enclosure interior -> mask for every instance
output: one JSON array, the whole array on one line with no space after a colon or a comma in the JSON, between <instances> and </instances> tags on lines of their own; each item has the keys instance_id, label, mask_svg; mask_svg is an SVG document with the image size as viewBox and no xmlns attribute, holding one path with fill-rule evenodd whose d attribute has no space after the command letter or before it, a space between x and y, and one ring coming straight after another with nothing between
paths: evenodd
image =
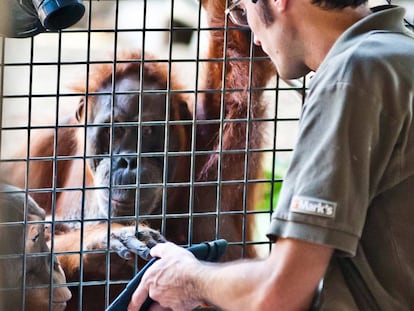
<instances>
[{"instance_id":1,"label":"enclosure interior","mask_svg":"<svg viewBox=\"0 0 414 311\"><path fill-rule=\"evenodd\" d=\"M236 254L234 258L247 257L247 249L253 247L257 256L265 258L271 247L266 232L290 158L294 145L298 122L309 77L291 81L282 81L275 75L259 88L252 82L255 56L252 43L249 54L240 59L231 59L234 65L237 61L250 64L248 81L238 89L229 88L226 79L228 60L225 52L222 58L207 58L211 35L217 29L209 27L205 12L198 1L174 0L143 0L85 1L86 11L82 20L74 26L59 32L48 32L26 39L0 38L1 68L0 90L1 166L5 167L16 164L23 169L16 172L23 183L18 186L25 199L23 206L26 216L29 197L46 193L50 199L50 211L45 220L22 219L19 223L25 228L30 224L45 224L50 232L49 248L52 255L61 256L74 255L79 265L77 280L68 279L67 284L77 292L75 307L82 311L89 287L103 287L105 307L112 301L111 285L126 285L131 276L112 278L111 263L118 258L114 249L103 245L109 245L113 228L110 224L123 222L139 230L137 220L144 222L167 237L170 231L181 238L175 242L185 247L202 241L192 233L202 223L208 224L208 232L202 236L204 240L226 238ZM228 115L227 96L233 92L258 93L258 97L245 97L246 114L235 119ZM62 235L60 229L62 224L76 229L80 243L78 248L67 251L57 249L55 235ZM59 168L62 163L75 163L82 167L78 184L59 186ZM162 65L165 70L166 85L146 88L144 68L148 64ZM54 176L48 185L42 188L32 187L28 182L33 174L41 174L31 163L49 163ZM132 213L111 215L118 188L133 192ZM204 94L218 94L219 115L212 119L203 119L198 103ZM75 130L82 147L74 154L58 152L62 130ZM228 125L236 123L240 127L245 142L241 148L228 148L221 138ZM88 184L88 163L95 163L107 160L107 184ZM76 123L67 123L68 119L76 119L98 101L105 101L110 113L108 118L92 122L87 114ZM81 212L83 216L63 219L55 212L59 208L56 200L65 194ZM87 279L82 259L95 253L102 257L100 269L104 277ZM29 151L37 137L42 137L49 132L53 149L49 156L35 156ZM116 103L123 101L125 97L134 99L138 111L137 118L117 118ZM106 210L103 214L87 214L89 198L96 192L104 193ZM90 245L91 241L83 238L89 226L100 222L104 233L99 249ZM138 82L131 88L122 89L117 83L123 79L115 73L125 66L131 66ZM113 184L120 158L125 166L133 165L135 177L123 184ZM86 141L97 131L105 131L108 146L106 150L92 152ZM219 88L205 88L206 70L211 62L221 70ZM201 146L197 139L199 132L210 125L217 128L216 144ZM197 166L197 158L215 157L214 173L204 179ZM13 257L23 273L27 272L27 259L42 255L38 252L27 253L27 247ZM237 169L241 167L240 178L230 181L226 172L232 169L225 157L237 154ZM39 285L29 285L25 278L20 278L18 287L23 292L30 288L52 288L57 286L51 278ZM95 68L104 65L109 78L104 88L93 88L97 78ZM186 118L172 116L174 97L184 98ZM135 133L133 146L119 153L117 142L126 137L131 130ZM233 217L239 219L240 236L226 235L226 227ZM242 202L235 208L222 208L232 196L222 194L230 192L240 196ZM180 129L185 128L187 141L184 148L177 147L176 134L182 140ZM251 112L251 105L259 102L264 109L259 117ZM261 128L259 145L250 142L251 133ZM224 33L223 52L227 47L227 39L230 34L227 22L223 26ZM168 202L178 195L181 207L177 209ZM133 257L133 274L139 269L141 259ZM156 178L151 165L144 166L152 160L158 171ZM149 109L158 116L147 118L145 112ZM5 231L12 223L3 221L1 228ZM14 178L10 174L1 178L7 183ZM197 208L200 200L208 210ZM250 165L251 158L259 162L255 166ZM157 103L152 103L153 96L158 96ZM150 170L148 179L143 170ZM145 106L146 101L150 102L154 107ZM253 166L258 172L248 172ZM1 253L2 260L10 258ZM147 135L154 135L149 143ZM182 172L171 172L178 167ZM102 142L96 141L97 150ZM151 149L148 144L158 145ZM53 260L49 268L53 271Z\"/></svg>"}]
</instances>

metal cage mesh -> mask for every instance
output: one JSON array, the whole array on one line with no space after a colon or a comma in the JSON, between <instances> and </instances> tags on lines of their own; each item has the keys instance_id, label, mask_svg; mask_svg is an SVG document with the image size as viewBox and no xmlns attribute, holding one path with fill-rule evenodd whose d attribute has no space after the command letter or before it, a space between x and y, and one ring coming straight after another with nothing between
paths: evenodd
<instances>
[{"instance_id":1,"label":"metal cage mesh","mask_svg":"<svg viewBox=\"0 0 414 311\"><path fill-rule=\"evenodd\" d=\"M241 247L236 250L239 258L246 256L246 248L254 247L258 256L266 256L271 246L265 234L289 160L293 145L307 79L285 82L274 76L263 86L257 87L252 82L254 69L253 43L250 47L250 54L240 58L206 58L210 33L224 29L224 39L230 34L227 20L222 29L212 28L206 23L205 13L199 2L180 0L145 0L127 1L86 1L87 8L84 19L73 27L57 32L46 32L30 38L22 39L1 38L0 120L1 136L1 168L16 166L18 170L2 174L3 183L14 183L18 188L6 188L2 201L1 235L20 244L20 252L8 253L2 250L1 257L3 269L9 267L5 262L12 259L13 271L3 271L2 297L17 291L18 303L15 310L30 310L33 297L22 294L34 289L46 289L48 301L53 301L53 289L69 285L72 290L72 310L97 310L101 307L85 307L85 301L99 299L87 290L102 285L104 295L101 302L106 307L113 298L112 287L116 285L125 286L130 276L114 279L112 270L118 259L114 249L105 245L110 245L114 229L111 224L130 220L138 230L137 219L149 222L153 228L166 235L170 229L183 238L179 241L184 247L201 241L193 235L194 229L208 223L208 239L221 238L231 218L241 218L241 236L230 236L230 246ZM88 184L88 163L108 158L108 176L116 175L114 166L117 157L134 159L137 172L135 179L127 185L117 185L111 182L105 185ZM106 217L89 215L88 195L100 191L107 193L110 202L117 188L134 190L134 213L130 215L111 215L112 204L107 204ZM259 117L251 114L252 94L246 98L247 114L237 118L228 118L227 99L232 93L261 93L260 100L265 112ZM84 98L84 111L95 102L104 101L110 109L110 118L92 122L86 117L76 124L64 121L75 116L80 98ZM229 88L225 78L228 61L249 62L249 83L240 89ZM68 278L65 282L57 284L50 272L56 270L54 256L72 258L79 264L75 279ZM115 73L120 66L133 63L140 64L135 73L140 80L138 89L119 90ZM146 89L143 66L150 63L166 66L166 87ZM245 134L243 147L229 150L223 141L223 133L230 124L243 124ZM218 94L219 115L211 120L197 117L203 113L197 105L201 94ZM166 113L162 119L145 119L144 102L153 95L162 96ZM118 119L115 104L132 95L138 104L138 119ZM60 165L76 162L81 168L77 185L60 186ZM59 152L64 131L81 129L76 138L84 143L76 154ZM220 87L216 89L205 88L201 81L206 79L204 67L213 62L222 72ZM109 145L106 151L92 152L85 142L99 129L107 131ZM47 258L49 277L34 284L27 276L32 274L33 258ZM81 218L60 217L58 200L64 195L80 207ZM109 84L103 89L93 89L94 80L90 78L95 67L104 65L111 69ZM39 194L49 194L49 207L39 205L47 210L46 217L31 218L31 198ZM162 170L155 182L141 180L142 163L147 159L155 159ZM44 171L36 167L36 163L50 163L53 176L46 187L33 187L29 182L37 173L41 178ZM32 226L47 226L46 233L50 232L49 250L32 248L38 236L31 236ZM182 119L171 117L173 97L177 94L186 98L190 117ZM129 128L137 132L135 150L119 155L117 145ZM215 145L199 148L198 131L211 125L218 129ZM80 241L77 248L63 251L58 248L59 236L67 241L74 238L61 232L61 225L69 225ZM216 157L213 178L200 179L197 158ZM88 232L89 224L105 224L100 247L90 246L91 241L84 239ZM43 142L35 140L50 132L52 150L48 156L40 156L30 152L31 148ZM236 209L224 210L222 201L226 192L241 192L242 204ZM104 258L96 268L104 277L87 278L90 269L83 258L99 253ZM231 169L224 158L234 156L243 162L234 167L244 167L238 180L229 180L225 172ZM156 209L147 214L142 207L150 190L155 188L160 198ZM180 127L186 127L189 140L186 148L173 148L175 131ZM171 189L187 189L177 193L186 203L184 209L177 210L168 205L168 201L173 195ZM170 176L176 162L186 162L186 178L172 180ZM146 150L145 135L149 132L158 132L159 149ZM262 143L257 147L250 142L251 132L261 128ZM249 206L252 185L260 185L260 196L254 198L254 209ZM259 173L253 176L249 171L255 155L260 155ZM138 59L123 59L121 51L142 51ZM14 213L5 208L10 205L17 206L22 215L12 218L4 216ZM200 200L207 201L208 210L200 210L197 205ZM140 259L134 259L133 274L139 269ZM254 224L250 239L246 232L249 224ZM4 278L13 278L16 282L6 282ZM45 309L54 310L50 302ZM8 196L19 197L8 202ZM227 49L226 39L222 49ZM153 56L147 59L146 52Z\"/></svg>"}]
</instances>

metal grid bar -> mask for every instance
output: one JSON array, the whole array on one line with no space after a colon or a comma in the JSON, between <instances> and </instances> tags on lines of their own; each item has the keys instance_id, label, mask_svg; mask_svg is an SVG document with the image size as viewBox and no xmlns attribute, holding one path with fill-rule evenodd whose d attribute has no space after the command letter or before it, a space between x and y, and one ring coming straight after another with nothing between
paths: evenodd
<instances>
[{"instance_id":1,"label":"metal grid bar","mask_svg":"<svg viewBox=\"0 0 414 311\"><path fill-rule=\"evenodd\" d=\"M54 179L51 187L36 189L26 184L25 191L26 197L38 193L52 193L53 203L61 193L82 192L82 214L85 210L87 192L107 189L111 200L111 189L124 188L137 188L135 199L139 202L142 190L160 187L162 191L162 204L161 213L152 215L141 215L139 203L135 208L135 213L143 220L159 219L161 223L161 231L166 232L169 219L187 218L187 240L189 245L193 243L192 229L195 225L194 218L215 217L214 237L220 237L221 231L220 218L228 216L242 215L242 239L238 241L231 241L230 245L241 245L244 256L247 245L266 246L271 245L261 237L251 241L246 240L247 221L249 216L263 215L269 218L275 203L272 199L268 210L251 210L247 208L249 186L255 184L269 184L271 194L275 191L274 184L283 180L275 177L277 169L272 165L270 178L249 179L249 167L250 155L254 153L271 154L271 163L275 163L276 159L280 153L291 153L292 147L278 146L277 136L280 130L278 125L297 122L299 116L278 116L279 96L285 93L305 92L305 80L297 85L282 85L277 77L274 86L256 87L251 84L254 68L252 62L260 57L253 58L253 45L250 46L250 57L231 58L226 56L228 31L232 28L225 24L224 58L208 59L202 56L202 34L223 29L204 26L202 22L202 8L200 3L194 11L198 16L196 25L185 27L196 36L195 57L174 58L173 32L183 30L174 26L172 17L168 27L152 28L147 23L147 11L152 2L143 1L143 27L130 29L119 27L120 9L121 1L114 1L114 29L93 29L94 6L99 4L93 1L89 1L87 25L84 29L68 29L57 33L57 60L48 62L35 57L37 38L30 39L30 59L26 62L9 56L5 59L5 50L12 39L3 39L2 68L2 81L6 80L4 70L29 69L29 89L27 93L8 91L4 92L1 84L2 105L13 100L28 100L27 125L15 125L9 122L3 123L4 114L0 114L1 132L0 143L4 143L3 135L26 132L26 144L29 149L32 136L38 131L54 130L54 155L49 157L33 157L28 150L25 157L11 156L6 153L1 155L1 164L22 162L27 164L26 181L30 178L29 163L52 161L54 169ZM110 154L98 157L116 158L113 147L115 123L114 105L117 95L126 94L138 94L142 103L145 93L166 94L166 111L169 111L170 99L175 94L188 94L196 100L200 94L210 94L220 92L220 115L218 119L210 120L200 120L196 118L198 111L197 105L192 112L192 120L170 120L168 116L162 121L142 121L142 106L140 105L139 121L135 122L116 122L116 126L138 126L138 142L136 152L128 154L137 158L138 164L146 157L163 157L163 177L160 183L142 184L138 173L134 186L88 186L86 182L86 166L88 161L98 156L88 154L85 144L82 155L57 155L59 131L66 128L76 128L83 129L83 139L87 140L87 129L107 127L109 123L99 123L91 124L86 117L82 124L62 124L59 118L64 108L61 99L73 99L84 95L86 111L90 104L89 97L111 95ZM250 93L247 105L251 105L253 92L273 93L275 109L273 117L260 117L252 116L248 108L246 118L226 119L225 95L245 90L227 88L225 76L228 62L250 60L249 70L250 80L247 89ZM118 64L141 63L166 63L168 68L167 90L121 91L116 90L117 78L115 73ZM86 250L84 243L86 222L95 220L107 222L107 245L110 243L111 223L130 219L130 216L113 216L109 213L108 218L97 218L80 221L81 242L79 251L55 251L53 238L51 244L51 254L78 255L81 259L89 254L102 253L106 255L106 277L101 280L84 280L84 268L82 259L80 263L80 281L68 283L79 289L77 307L81 311L83 306L84 289L91 286L105 285L105 306L110 303L110 284L125 284L127 280L113 280L110 275L111 259L111 250ZM90 76L90 67L99 64L112 64L112 75L111 92L90 92L88 77L84 94L69 92L62 89L65 66L85 66L85 77ZM197 78L194 82L194 88L186 88L178 90L171 89L171 83L173 67L181 64L192 63L195 67L195 77L201 74L200 66L212 62L221 63L223 68L222 84L220 90L202 89ZM142 54L141 59L132 61L117 58L118 50L122 44L119 38L120 34L142 34L140 50L146 51L147 35L159 32L169 33L168 55L154 60L148 59ZM83 175L80 187L58 187L57 182L58 162L79 160L83 162ZM141 149L142 126L164 126L164 151L144 153ZM231 123L244 123L246 128L245 148L225 150L221 140L225 125ZM244 169L243 178L239 180L223 180L222 175L222 160L225 155L244 153ZM196 134L198 125L219 125L218 150L197 150ZM53 124L36 124L32 119L34 112L33 101L54 98L56 102L56 116ZM243 185L243 205L239 211L220 211L223 186ZM271 144L260 148L250 148L250 132L254 122L273 123L273 139ZM65 59L63 53L65 48L63 42L68 35L87 35L86 59ZM217 180L199 181L196 175L196 157L218 154ZM188 213L172 213L167 209L168 189L178 187L189 187ZM191 129L191 145L187 151L171 151L168 146L172 126L189 125ZM169 158L190 156L190 173L188 181L176 182L168 181ZM95 60L92 54L93 36L98 35L113 35L113 60ZM213 186L216 190L215 209L207 212L197 212L195 205L195 187ZM50 66L56 67L56 89L52 92L49 88L44 91L33 90L35 83L34 69ZM65 223L52 212L51 226L53 235L57 225ZM174 16L177 10L174 4L179 1L171 1L170 16ZM144 74L141 66L140 74L140 90L144 89ZM112 161L108 174L113 175ZM50 288L52 288L52 277L50 277ZM52 301L52 290L48 297ZM23 282L23 292L27 289ZM48 37L48 33L39 36ZM52 211L56 207L52 203Z\"/></svg>"}]
</instances>

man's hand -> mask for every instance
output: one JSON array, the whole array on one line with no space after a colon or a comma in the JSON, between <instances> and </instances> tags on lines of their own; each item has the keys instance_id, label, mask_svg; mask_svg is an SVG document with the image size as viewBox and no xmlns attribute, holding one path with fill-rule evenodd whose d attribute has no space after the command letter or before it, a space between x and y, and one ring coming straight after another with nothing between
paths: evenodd
<instances>
[{"instance_id":1,"label":"man's hand","mask_svg":"<svg viewBox=\"0 0 414 311\"><path fill-rule=\"evenodd\" d=\"M196 295L198 292L196 279L192 276L196 276L202 265L194 256L193 254L183 248L168 242L166 243L158 244L151 249L150 256L160 258L145 273L140 284L131 299L128 309L130 311L138 310L145 301L148 296L159 303L162 307L169 308L173 310L191 310L198 306L201 301Z\"/></svg>"}]
</instances>

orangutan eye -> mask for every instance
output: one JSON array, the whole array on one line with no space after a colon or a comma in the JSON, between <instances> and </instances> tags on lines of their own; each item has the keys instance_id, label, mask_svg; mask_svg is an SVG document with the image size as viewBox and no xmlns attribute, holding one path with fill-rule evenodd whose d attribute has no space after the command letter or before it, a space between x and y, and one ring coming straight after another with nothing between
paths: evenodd
<instances>
[{"instance_id":1,"label":"orangutan eye","mask_svg":"<svg viewBox=\"0 0 414 311\"><path fill-rule=\"evenodd\" d=\"M40 236L40 233L39 233L31 239L33 243L37 242Z\"/></svg>"},{"instance_id":2,"label":"orangutan eye","mask_svg":"<svg viewBox=\"0 0 414 311\"><path fill-rule=\"evenodd\" d=\"M142 136L144 137L148 137L152 135L153 130L151 126L143 126L142 129Z\"/></svg>"},{"instance_id":3,"label":"orangutan eye","mask_svg":"<svg viewBox=\"0 0 414 311\"><path fill-rule=\"evenodd\" d=\"M119 139L123 137L125 133L125 128L123 127L117 126L115 127L114 128L114 137L115 139Z\"/></svg>"},{"instance_id":4,"label":"orangutan eye","mask_svg":"<svg viewBox=\"0 0 414 311\"><path fill-rule=\"evenodd\" d=\"M98 135L99 138L101 142L103 142L110 141L111 129L109 126L105 126L97 129Z\"/></svg>"}]
</instances>

